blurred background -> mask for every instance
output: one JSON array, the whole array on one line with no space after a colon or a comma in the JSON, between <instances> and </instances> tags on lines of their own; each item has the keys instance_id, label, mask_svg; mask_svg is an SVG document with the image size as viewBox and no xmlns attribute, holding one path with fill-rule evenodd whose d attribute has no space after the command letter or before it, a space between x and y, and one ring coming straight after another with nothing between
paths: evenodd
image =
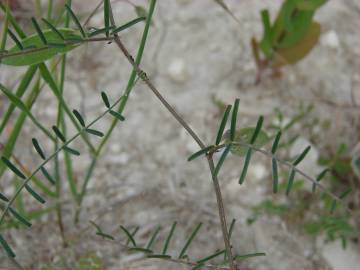
<instances>
[{"instance_id":1,"label":"blurred background","mask_svg":"<svg viewBox=\"0 0 360 270\"><path fill-rule=\"evenodd\" d=\"M262 38L260 10L268 8L273 19L283 1L237 0L225 1L234 18L215 0L158 0L153 21L141 66L159 90L207 144L214 142L225 104L232 104L235 98L240 98L238 122L239 127L255 126L258 116L264 115L264 130L271 136L280 128L285 129L279 156L288 161L309 145L313 147L299 167L313 177L326 167L333 168L323 184L337 195L349 185L354 189L346 204L356 211L360 206L360 174L351 163L359 155L360 127L360 36L360 2L356 0L331 0L317 11L315 18L321 25L321 35L314 49L300 62L281 68L281 74L275 77L265 70L260 82L255 84L258 71L251 50L251 37ZM205 158L188 162L187 157L200 149L193 140L162 106L145 85L139 81L132 92L124 114L126 121L117 125L95 169L88 188L78 224L72 223L76 206L69 195L66 179L62 199L64 230L69 242L65 247L58 232L55 212L50 210L33 221L30 229L4 225L2 230L12 244L21 265L28 269L191 269L187 266L151 260L142 260L141 255L129 253L119 244L99 239L89 221L95 221L105 232L120 235L119 224L132 228L141 227L136 235L139 242L146 242L151 232L160 224L163 228L163 234L158 237L163 241L173 221L178 221L178 228L169 252L179 251L190 232L199 222L203 222L203 227L190 249L191 258L198 258L223 248L223 244L215 197L209 170ZM281 186L278 194L272 195L271 160L259 154L254 154L245 184L240 187L238 180L243 161L241 157L231 156L226 162L219 176L228 220L236 219L232 245L239 253L266 252L267 256L243 261L241 269L329 269L337 270L356 269L360 263L359 226L341 207L331 216L326 207L330 202L319 193L311 195L311 184L299 176L290 197L284 196L288 171L280 169ZM104 42L84 45L68 54L64 95L71 108L78 108L90 121L105 110L99 93L104 90L114 100L123 93L132 68L115 45ZM30 170L40 164L30 143L33 136L44 137L30 121L25 124L12 154ZM33 33L28 20L33 16L41 18L41 10L46 10L49 1L10 0L11 9L16 18L28 33ZM57 102L50 90L45 87L32 110L38 119L50 128L56 122ZM136 6L148 7L148 0L113 0L112 5L116 22L120 25L136 17ZM144 24L140 23L121 33L120 37L131 53L135 55ZM0 65L0 82L12 89L17 85L24 69ZM98 0L73 0L72 6L83 22L98 4ZM73 160L75 178L82 179L90 161L89 155L82 155ZM7 194L13 193L12 174L8 169L1 178L0 187ZM88 22L87 27L101 27L104 21L101 9ZM15 117L0 136L0 146L4 146L15 122ZM96 124L97 129L106 131L112 120L109 116ZM6 97L0 93L0 116L2 117L9 103ZM25 205L28 212L41 208L25 196ZM0 269L11 269L12 265L1 252ZM64 1L53 1L55 14L64 5ZM74 143L77 149L85 149L80 139ZM48 199L48 208L59 202ZM67 132L74 135L75 131L70 125ZM52 146L44 144L44 148L50 150ZM0 19L2 25L4 17L2 12Z\"/></svg>"}]
</instances>

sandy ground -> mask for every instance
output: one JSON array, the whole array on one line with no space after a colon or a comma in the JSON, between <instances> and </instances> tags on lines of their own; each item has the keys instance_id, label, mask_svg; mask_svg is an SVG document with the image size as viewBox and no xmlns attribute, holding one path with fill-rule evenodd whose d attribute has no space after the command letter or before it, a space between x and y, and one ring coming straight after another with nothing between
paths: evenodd
<instances>
[{"instance_id":1,"label":"sandy ground","mask_svg":"<svg viewBox=\"0 0 360 270\"><path fill-rule=\"evenodd\" d=\"M358 34L360 7L357 0L349 1L332 0L321 9L315 18L323 25L321 40L309 56L297 65L284 69L284 76L278 80L264 79L258 86L254 85L256 70L249 44L251 36L261 37L260 10L268 6L273 16L282 1L226 1L240 23L236 22L211 0L182 0L158 1L155 13L154 26L151 30L144 57L142 67L167 100L174 106L205 142L212 143L220 120L219 109L214 103L214 98L230 104L237 97L241 99L239 126L254 125L259 114L265 116L265 126L269 126L275 119L274 109L279 108L288 119L299 113L301 105L314 104L316 108L289 133L302 135L296 149L301 149L309 140L315 146L312 155L302 167L312 175L320 169L315 165L320 150L330 142L337 143L345 139L351 147L356 144L354 126L360 122L353 117L360 112L354 104L360 101L359 85L360 51ZM64 204L65 231L75 244L65 249L61 247L54 215L44 217L29 230L11 231L12 240L21 263L35 270L45 263L53 262L53 269L76 269L78 258L92 252L101 258L105 269L188 269L184 266L150 261L144 261L137 255L126 253L119 244L98 240L92 227L88 228L88 220L95 220L106 231L120 236L119 225L141 226L138 236L140 243L145 243L150 231L160 224L164 227L160 240L164 239L173 220L178 221L178 228L170 252L177 254L191 230L200 221L205 224L191 248L191 259L202 257L223 246L215 198L206 162L202 159L189 163L185 159L198 148L189 135L181 128L144 85L140 81L133 92L124 114L127 120L115 129L91 180L79 226L73 226L72 219L74 210L71 203ZM243 262L241 269L285 269L332 269L336 270L355 269L360 262L359 247L353 244L344 252L338 243L324 244L323 240L306 237L277 217L261 217L252 227L245 224L252 207L270 196L271 180L269 160L255 154L245 185L237 185L242 162L242 158L234 157L228 160L220 177L229 222L234 217L237 221L233 238L234 249L239 253L266 252L268 256ZM100 91L105 90L115 100L125 88L130 71L130 67L114 44L90 44L70 53L65 94L72 107L81 109L89 121L105 110L101 104ZM50 91L45 90L34 108L36 115L51 126L56 116L55 100ZM15 151L31 167L35 167L38 161L32 158L30 135L35 129L29 124L22 133L22 139ZM118 25L136 16L132 7L125 3L116 3L113 8ZM137 26L120 36L133 55L141 33L141 27ZM75 159L77 177L82 180L90 159L84 155ZM303 128L302 124L312 123L314 119L332 123L324 135L319 127ZM90 10L98 1L73 1L76 9ZM1 67L0 80L5 83L10 82L13 69ZM112 120L107 117L95 127L105 131ZM92 19L90 26L101 26L103 16L99 14ZM82 150L83 145L76 141L75 146ZM141 5L145 1L133 1ZM317 135L310 138L309 132ZM70 128L69 134L75 131Z\"/></svg>"}]
</instances>

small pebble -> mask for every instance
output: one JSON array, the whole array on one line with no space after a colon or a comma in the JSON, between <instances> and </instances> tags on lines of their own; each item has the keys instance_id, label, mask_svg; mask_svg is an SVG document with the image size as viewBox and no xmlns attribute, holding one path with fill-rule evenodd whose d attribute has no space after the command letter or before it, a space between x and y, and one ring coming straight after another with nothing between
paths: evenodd
<instances>
[{"instance_id":1,"label":"small pebble","mask_svg":"<svg viewBox=\"0 0 360 270\"><path fill-rule=\"evenodd\" d=\"M169 66L168 67L168 74L169 76L174 82L179 83L183 83L187 80L188 76L186 68L186 65L184 60L180 58L176 58L171 61Z\"/></svg>"}]
</instances>

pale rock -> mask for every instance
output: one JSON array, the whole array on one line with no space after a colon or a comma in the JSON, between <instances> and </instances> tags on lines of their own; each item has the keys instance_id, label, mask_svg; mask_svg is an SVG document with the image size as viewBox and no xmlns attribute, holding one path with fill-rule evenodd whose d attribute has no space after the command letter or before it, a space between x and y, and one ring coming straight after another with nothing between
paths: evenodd
<instances>
[{"instance_id":1,"label":"pale rock","mask_svg":"<svg viewBox=\"0 0 360 270\"><path fill-rule=\"evenodd\" d=\"M322 35L321 40L321 44L324 46L334 49L338 49L340 46L340 44L339 39L337 33L333 30L331 30L326 33Z\"/></svg>"},{"instance_id":2,"label":"pale rock","mask_svg":"<svg viewBox=\"0 0 360 270\"><path fill-rule=\"evenodd\" d=\"M174 58L170 63L168 67L168 74L171 79L175 82L178 83L183 83L187 80L188 76L188 74L186 68L186 64L184 60L180 58Z\"/></svg>"}]
</instances>

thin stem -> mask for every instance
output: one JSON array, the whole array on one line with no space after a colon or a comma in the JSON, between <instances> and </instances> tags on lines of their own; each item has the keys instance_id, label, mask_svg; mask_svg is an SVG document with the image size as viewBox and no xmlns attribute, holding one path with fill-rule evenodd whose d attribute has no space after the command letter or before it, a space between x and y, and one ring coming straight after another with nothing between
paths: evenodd
<instances>
[{"instance_id":1,"label":"thin stem","mask_svg":"<svg viewBox=\"0 0 360 270\"><path fill-rule=\"evenodd\" d=\"M165 99L156 88L149 79L144 71L141 70L132 57L119 38L115 38L115 42L118 46L127 59L133 67L137 74L144 82L153 93L160 101L170 113L190 135L194 139L201 149L205 148L205 145L195 132L177 112ZM215 169L213 160L212 155L207 155L208 162L212 177L215 192L216 196L223 237L225 245L226 251L229 256L229 264L230 270L236 270L236 267L233 256L226 222L226 218L221 191L217 176L214 173Z\"/></svg>"}]
</instances>

